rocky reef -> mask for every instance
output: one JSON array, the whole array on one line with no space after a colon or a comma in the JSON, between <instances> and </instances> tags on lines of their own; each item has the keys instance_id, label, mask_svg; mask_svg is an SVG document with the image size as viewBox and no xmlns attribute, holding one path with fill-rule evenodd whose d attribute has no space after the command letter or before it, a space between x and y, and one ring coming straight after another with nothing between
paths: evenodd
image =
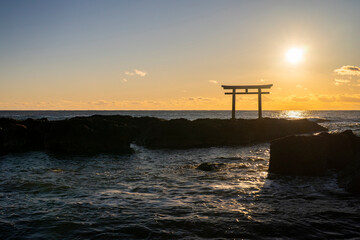
<instances>
[{"instance_id":1,"label":"rocky reef","mask_svg":"<svg viewBox=\"0 0 360 240\"><path fill-rule=\"evenodd\" d=\"M360 193L360 137L355 136L352 131L349 130L344 132L336 134L323 133L311 136L289 136L272 141L270 147L270 155L269 172L284 175L320 176L326 173L328 170L333 169L339 173L338 177L339 185L343 187L350 192L356 193Z\"/></svg>"},{"instance_id":2,"label":"rocky reef","mask_svg":"<svg viewBox=\"0 0 360 240\"><path fill-rule=\"evenodd\" d=\"M0 154L5 154L13 152L22 152L32 150L45 150L53 152L69 154L123 153L128 153L132 151L129 144L133 143L150 148L186 148L220 146L236 146L267 141L294 134L319 132L328 130L315 123L307 120L261 119L243 120L200 119L192 121L184 119L165 120L151 117L136 117L116 115L110 116L95 115L88 117L77 117L69 119L56 121L49 121L45 119L37 119L17 120L6 118L0 118Z\"/></svg>"},{"instance_id":3,"label":"rocky reef","mask_svg":"<svg viewBox=\"0 0 360 240\"><path fill-rule=\"evenodd\" d=\"M185 148L200 147L223 146L235 146L263 142L290 135L302 133L312 133L328 130L313 122L306 120L291 120L263 118L265 119L251 119L247 120L243 119L232 120L212 119L200 119L192 121L184 119L179 119L155 122L151 127L145 129L138 137L136 141L139 144L151 148Z\"/></svg>"}]
</instances>

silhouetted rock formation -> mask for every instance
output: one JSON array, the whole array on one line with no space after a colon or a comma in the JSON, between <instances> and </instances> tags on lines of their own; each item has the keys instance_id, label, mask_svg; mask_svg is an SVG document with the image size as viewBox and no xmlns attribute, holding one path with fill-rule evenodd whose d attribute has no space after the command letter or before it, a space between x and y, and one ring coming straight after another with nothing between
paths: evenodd
<instances>
[{"instance_id":1,"label":"silhouetted rock formation","mask_svg":"<svg viewBox=\"0 0 360 240\"><path fill-rule=\"evenodd\" d=\"M205 163L200 164L196 169L204 171L211 171L218 170L226 165L223 163L209 163L205 162Z\"/></svg>"},{"instance_id":2,"label":"silhouetted rock formation","mask_svg":"<svg viewBox=\"0 0 360 240\"><path fill-rule=\"evenodd\" d=\"M360 137L355 136L352 131L349 130L342 133L334 134L322 133L318 135L308 136L291 136L275 140L271 142L270 151L270 155L269 172L284 175L299 175L318 176L323 174L329 169L333 169L340 171L339 178L339 183L349 191L354 192L360 192Z\"/></svg>"},{"instance_id":3,"label":"silhouetted rock formation","mask_svg":"<svg viewBox=\"0 0 360 240\"><path fill-rule=\"evenodd\" d=\"M24 121L20 121L11 119L0 119L0 154L4 154L14 152L21 152L31 150L48 150L54 152L66 154L86 154L109 153L128 153L133 152L129 145L133 140L134 128L125 124L127 118L123 117L116 119L112 119L111 116L103 118L102 116L91 116L93 117L73 118L68 120L54 121L28 119Z\"/></svg>"},{"instance_id":4,"label":"silhouetted rock formation","mask_svg":"<svg viewBox=\"0 0 360 240\"><path fill-rule=\"evenodd\" d=\"M100 118L89 118L79 119L75 118L69 120L50 122L49 128L44 137L44 145L45 149L61 153L79 153L84 154L107 153L109 152L114 153L122 153L131 152L130 145L132 138L132 132L131 128L115 123L115 122Z\"/></svg>"},{"instance_id":5,"label":"silhouetted rock formation","mask_svg":"<svg viewBox=\"0 0 360 240\"><path fill-rule=\"evenodd\" d=\"M302 133L312 133L328 130L313 122L306 120L289 120L264 118L266 119L256 119L246 120L242 119L234 120L208 119L200 119L192 121L184 119L179 119L155 122L150 128L145 129L137 139L138 144L151 148L187 148L200 147L223 146L234 146L267 141L290 135Z\"/></svg>"},{"instance_id":6,"label":"silhouetted rock formation","mask_svg":"<svg viewBox=\"0 0 360 240\"><path fill-rule=\"evenodd\" d=\"M0 151L0 153L5 152L15 152L24 151L28 150L28 148L30 140L29 136L29 132L26 126L21 124L13 123L4 126L0 131L0 141L2 145L2 147Z\"/></svg>"},{"instance_id":7,"label":"silhouetted rock formation","mask_svg":"<svg viewBox=\"0 0 360 240\"><path fill-rule=\"evenodd\" d=\"M140 145L152 148L184 148L240 145L268 141L277 138L300 133L311 133L327 130L313 122L302 120L269 119L237 120L203 119L191 121L184 119L166 120L149 117L135 117L115 115L109 116L94 115L90 117L77 117L65 120L53 121L28 119L24 121L5 118L0 119L0 154L33 150L48 150L54 152L70 154L122 153L131 152L130 143L134 142Z\"/></svg>"},{"instance_id":8,"label":"silhouetted rock formation","mask_svg":"<svg viewBox=\"0 0 360 240\"><path fill-rule=\"evenodd\" d=\"M350 164L342 171L340 173L338 177L338 181L340 186L344 188L348 191L354 193L360 193L360 154L358 154L354 160L350 162Z\"/></svg>"}]
</instances>

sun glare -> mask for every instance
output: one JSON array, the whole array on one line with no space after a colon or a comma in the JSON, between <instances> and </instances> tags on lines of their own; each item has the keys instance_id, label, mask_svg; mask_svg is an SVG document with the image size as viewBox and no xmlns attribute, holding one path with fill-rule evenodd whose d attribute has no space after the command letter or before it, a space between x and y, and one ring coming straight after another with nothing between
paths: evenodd
<instances>
[{"instance_id":1,"label":"sun glare","mask_svg":"<svg viewBox=\"0 0 360 240\"><path fill-rule=\"evenodd\" d=\"M290 111L283 111L280 115L281 118L294 119L301 119L307 117L304 115L306 115L304 111L292 110L288 110Z\"/></svg>"},{"instance_id":2,"label":"sun glare","mask_svg":"<svg viewBox=\"0 0 360 240\"><path fill-rule=\"evenodd\" d=\"M286 52L286 59L289 63L296 64L302 61L304 57L304 49L295 47L290 49Z\"/></svg>"}]
</instances>

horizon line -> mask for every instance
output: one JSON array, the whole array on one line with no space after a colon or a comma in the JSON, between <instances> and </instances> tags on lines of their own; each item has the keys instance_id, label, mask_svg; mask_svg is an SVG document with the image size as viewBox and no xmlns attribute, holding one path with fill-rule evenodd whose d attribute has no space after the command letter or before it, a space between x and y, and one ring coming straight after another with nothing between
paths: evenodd
<instances>
[{"instance_id":1,"label":"horizon line","mask_svg":"<svg viewBox=\"0 0 360 240\"><path fill-rule=\"evenodd\" d=\"M0 112L9 111L231 111L231 109L221 110L106 110L108 109L102 110L90 110L92 109L84 110L86 109L78 110L80 109L74 110L69 109L59 110L60 109L56 110L52 109L42 110L33 109L29 110L1 110L0 108ZM284 110L262 110L263 112L270 111L360 111L360 109L349 110L343 109L328 110L322 109L311 110L297 109L288 109ZM259 110L235 110L238 111L252 111L256 112Z\"/></svg>"}]
</instances>

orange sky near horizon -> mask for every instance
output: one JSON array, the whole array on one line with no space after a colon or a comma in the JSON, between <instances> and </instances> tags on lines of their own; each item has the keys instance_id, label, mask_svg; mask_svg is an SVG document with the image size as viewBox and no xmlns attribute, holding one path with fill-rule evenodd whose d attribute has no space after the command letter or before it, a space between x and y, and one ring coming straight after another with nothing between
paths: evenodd
<instances>
[{"instance_id":1,"label":"orange sky near horizon","mask_svg":"<svg viewBox=\"0 0 360 240\"><path fill-rule=\"evenodd\" d=\"M360 2L352 1L304 1L300 2L286 1L180 1L176 2L160 1L56 1L50 2L38 0L31 3L24 1L1 1L0 9L0 110L231 110L231 96L225 95L221 85L272 84L271 94L263 96L263 110L360 110L360 50L358 42L360 32L356 30L360 21ZM257 95L237 95L237 110L257 110ZM288 50L297 48L301 53L300 59L290 60Z\"/></svg>"}]
</instances>

